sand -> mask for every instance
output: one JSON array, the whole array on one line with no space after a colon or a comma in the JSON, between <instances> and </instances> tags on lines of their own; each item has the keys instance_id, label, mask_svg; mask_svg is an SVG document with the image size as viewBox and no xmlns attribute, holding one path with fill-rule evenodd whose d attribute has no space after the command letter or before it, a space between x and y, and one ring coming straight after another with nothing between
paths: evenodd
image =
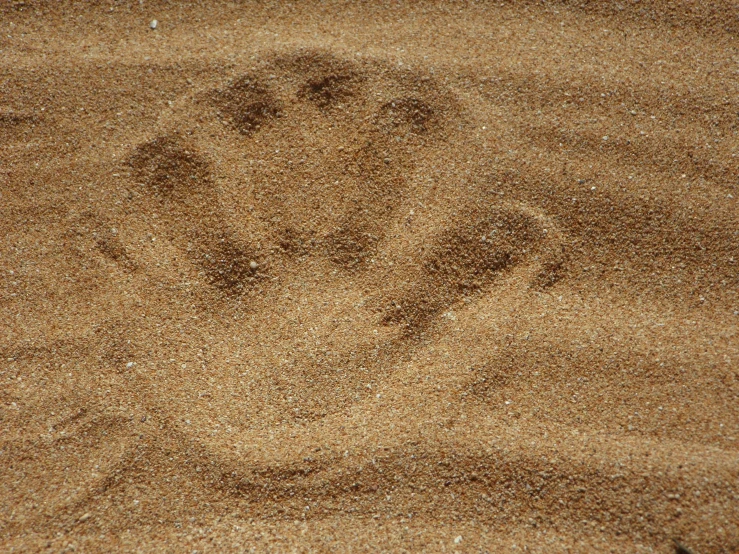
<instances>
[{"instance_id":1,"label":"sand","mask_svg":"<svg viewBox=\"0 0 739 554\"><path fill-rule=\"evenodd\" d=\"M0 3L0 546L3 551L286 552L407 551L468 552L676 552L675 540L698 553L739 553L739 7L733 2L310 3L18 2Z\"/></svg>"}]
</instances>

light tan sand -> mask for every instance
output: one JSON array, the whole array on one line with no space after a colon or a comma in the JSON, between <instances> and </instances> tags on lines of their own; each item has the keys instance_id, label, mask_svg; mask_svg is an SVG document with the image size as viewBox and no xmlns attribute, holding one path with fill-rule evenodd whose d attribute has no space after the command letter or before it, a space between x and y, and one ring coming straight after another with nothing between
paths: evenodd
<instances>
[{"instance_id":1,"label":"light tan sand","mask_svg":"<svg viewBox=\"0 0 739 554\"><path fill-rule=\"evenodd\" d=\"M699 554L739 552L739 6L734 2L379 3L291 3L6 2L0 3L0 545L2 551L244 551L675 552L675 538Z\"/></svg>"}]
</instances>

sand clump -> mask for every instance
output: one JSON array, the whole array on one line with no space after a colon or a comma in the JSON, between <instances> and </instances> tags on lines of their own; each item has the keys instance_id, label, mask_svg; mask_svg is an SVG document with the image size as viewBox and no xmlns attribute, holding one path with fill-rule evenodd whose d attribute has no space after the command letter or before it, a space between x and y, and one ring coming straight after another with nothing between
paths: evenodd
<instances>
[{"instance_id":1,"label":"sand clump","mask_svg":"<svg viewBox=\"0 0 739 554\"><path fill-rule=\"evenodd\" d=\"M317 551L662 552L731 553L739 551L739 249L736 14L730 3L577 4L573 3L274 4L132 2L88 5L34 1L0 5L3 54L0 94L0 473L0 540L4 551Z\"/></svg>"}]
</instances>

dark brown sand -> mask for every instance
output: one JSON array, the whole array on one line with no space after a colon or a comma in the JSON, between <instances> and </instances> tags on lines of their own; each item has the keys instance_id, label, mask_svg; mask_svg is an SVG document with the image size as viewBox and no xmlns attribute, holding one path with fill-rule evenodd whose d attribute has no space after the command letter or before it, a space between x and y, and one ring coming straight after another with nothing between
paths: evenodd
<instances>
[{"instance_id":1,"label":"dark brown sand","mask_svg":"<svg viewBox=\"0 0 739 554\"><path fill-rule=\"evenodd\" d=\"M306 3L41 2L6 0L0 4L0 545L3 551L149 551L182 552L306 551L675 552L674 539L700 554L739 552L739 4L727 2Z\"/></svg>"}]
</instances>

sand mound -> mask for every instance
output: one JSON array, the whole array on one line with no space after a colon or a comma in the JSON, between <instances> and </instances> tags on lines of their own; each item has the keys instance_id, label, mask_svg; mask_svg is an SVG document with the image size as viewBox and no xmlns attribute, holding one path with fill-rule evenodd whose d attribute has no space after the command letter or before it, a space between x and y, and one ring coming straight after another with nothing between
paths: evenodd
<instances>
[{"instance_id":1,"label":"sand mound","mask_svg":"<svg viewBox=\"0 0 739 554\"><path fill-rule=\"evenodd\" d=\"M739 551L739 368L737 91L731 11L721 4L679 13L659 2L626 8L522 5L358 7L133 4L83 7L31 2L1 7L7 47L0 98L1 314L2 538L5 550L191 550L675 551L674 539L702 553Z\"/></svg>"}]
</instances>

